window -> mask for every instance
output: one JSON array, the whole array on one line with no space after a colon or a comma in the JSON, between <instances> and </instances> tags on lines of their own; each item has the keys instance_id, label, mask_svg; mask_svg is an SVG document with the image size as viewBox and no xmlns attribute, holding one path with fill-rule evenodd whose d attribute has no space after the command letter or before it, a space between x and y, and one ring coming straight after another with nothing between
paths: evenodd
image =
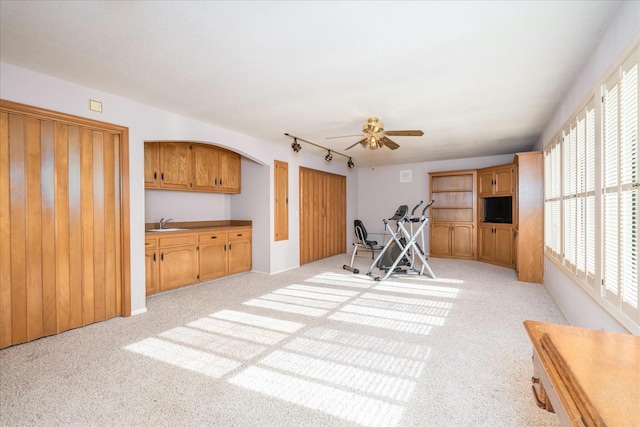
<instances>
[{"instance_id":1,"label":"window","mask_svg":"<svg viewBox=\"0 0 640 427\"><path fill-rule=\"evenodd\" d=\"M638 47L595 92L602 96L592 96L578 111L545 149L545 250L548 257L557 261L568 274L619 320L637 333L640 329L640 317L638 283L638 129L639 105Z\"/></svg>"}]
</instances>

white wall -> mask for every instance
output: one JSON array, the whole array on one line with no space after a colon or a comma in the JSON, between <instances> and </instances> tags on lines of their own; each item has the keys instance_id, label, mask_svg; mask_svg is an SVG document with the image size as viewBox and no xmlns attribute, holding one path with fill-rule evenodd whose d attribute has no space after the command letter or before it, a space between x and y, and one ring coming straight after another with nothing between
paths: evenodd
<instances>
[{"instance_id":1,"label":"white wall","mask_svg":"<svg viewBox=\"0 0 640 427\"><path fill-rule=\"evenodd\" d=\"M577 109L611 65L640 33L640 2L636 1L622 2L601 38L598 44L564 96L562 101L551 118L536 145L536 149L542 150L545 146ZM611 316L549 259L545 259L545 285L570 324L577 326L621 332L629 332Z\"/></svg>"},{"instance_id":2,"label":"white wall","mask_svg":"<svg viewBox=\"0 0 640 427\"><path fill-rule=\"evenodd\" d=\"M293 268L299 265L298 225L297 221L298 203L298 165L346 175L348 192L351 197L355 194L357 178L354 171L350 171L339 158L328 164L323 160L324 152L316 152L304 146L302 152L294 154L289 148L191 119L129 100L125 98L0 62L0 92L2 99L128 127L129 133L131 292L131 309L134 314L145 311L144 249L144 223L156 221L161 217L171 217L177 221L239 219L252 219L254 223L254 270L269 273ZM247 175L242 181L243 195L223 195L150 190L144 190L144 160L143 143L147 140L183 140L204 142L228 148L241 154L256 163L242 161ZM273 242L273 159L290 161L290 239L282 242ZM103 114L88 110L89 98L103 102ZM356 202L347 199L347 213L349 221L353 221Z\"/></svg>"},{"instance_id":3,"label":"white wall","mask_svg":"<svg viewBox=\"0 0 640 427\"><path fill-rule=\"evenodd\" d=\"M514 162L514 154L494 156L407 164L358 169L357 206L357 219L362 220L369 233L381 234L384 230L383 219L392 217L399 205L407 204L410 210L422 200L428 204L429 190L428 173L433 172L471 169L475 169ZM411 182L400 182L400 171L411 171ZM349 221L348 226L349 242L354 241L353 221ZM425 230L425 251L429 253L429 231L427 226ZM381 244L380 235L371 236ZM421 208L416 212L422 212ZM431 215L427 211L427 216Z\"/></svg>"}]
</instances>

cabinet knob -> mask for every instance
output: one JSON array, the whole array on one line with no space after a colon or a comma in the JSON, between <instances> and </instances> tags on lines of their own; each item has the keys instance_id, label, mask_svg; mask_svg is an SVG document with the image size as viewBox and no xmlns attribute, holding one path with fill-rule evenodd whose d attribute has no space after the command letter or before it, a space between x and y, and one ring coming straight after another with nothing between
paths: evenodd
<instances>
[{"instance_id":1,"label":"cabinet knob","mask_svg":"<svg viewBox=\"0 0 640 427\"><path fill-rule=\"evenodd\" d=\"M240 233L236 235L238 236L236 237L240 237L243 235Z\"/></svg>"},{"instance_id":2,"label":"cabinet knob","mask_svg":"<svg viewBox=\"0 0 640 427\"><path fill-rule=\"evenodd\" d=\"M211 239L215 239L218 237L216 236L211 236Z\"/></svg>"}]
</instances>

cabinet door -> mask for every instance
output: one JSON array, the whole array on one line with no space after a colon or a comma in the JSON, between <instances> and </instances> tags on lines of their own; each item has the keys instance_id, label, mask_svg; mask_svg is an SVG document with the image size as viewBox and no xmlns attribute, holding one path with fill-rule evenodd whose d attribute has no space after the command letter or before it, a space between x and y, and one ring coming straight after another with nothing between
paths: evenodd
<instances>
[{"instance_id":1,"label":"cabinet door","mask_svg":"<svg viewBox=\"0 0 640 427\"><path fill-rule=\"evenodd\" d=\"M230 241L228 245L228 270L229 274L233 274L245 271L249 271L251 268L252 259L251 248L251 240L241 240L239 241Z\"/></svg>"},{"instance_id":2,"label":"cabinet door","mask_svg":"<svg viewBox=\"0 0 640 427\"><path fill-rule=\"evenodd\" d=\"M160 289L164 290L176 288L185 285L197 282L198 278L198 252L195 246L177 247L160 249Z\"/></svg>"},{"instance_id":3,"label":"cabinet door","mask_svg":"<svg viewBox=\"0 0 640 427\"><path fill-rule=\"evenodd\" d=\"M216 191L218 187L219 175L219 155L220 151L216 148L199 145L193 145L191 154L192 158L192 167L193 189L201 191Z\"/></svg>"},{"instance_id":4,"label":"cabinet door","mask_svg":"<svg viewBox=\"0 0 640 427\"><path fill-rule=\"evenodd\" d=\"M200 280L209 280L227 275L227 243L225 239L213 243L201 244L199 248L200 272Z\"/></svg>"},{"instance_id":5,"label":"cabinet door","mask_svg":"<svg viewBox=\"0 0 640 427\"><path fill-rule=\"evenodd\" d=\"M469 224L452 225L451 238L451 252L453 256L460 257L474 257L473 232L473 225Z\"/></svg>"},{"instance_id":6,"label":"cabinet door","mask_svg":"<svg viewBox=\"0 0 640 427\"><path fill-rule=\"evenodd\" d=\"M442 224L432 223L430 233L430 255L434 256L443 255L450 255L451 253L450 230L451 224Z\"/></svg>"},{"instance_id":7,"label":"cabinet door","mask_svg":"<svg viewBox=\"0 0 640 427\"><path fill-rule=\"evenodd\" d=\"M514 190L513 179L514 181L514 171L513 166L503 168L497 169L496 168L494 176L494 195L511 195Z\"/></svg>"},{"instance_id":8,"label":"cabinet door","mask_svg":"<svg viewBox=\"0 0 640 427\"><path fill-rule=\"evenodd\" d=\"M235 153L227 151L220 151L220 157L219 166L220 170L219 175L219 189L221 192L234 193L240 193L241 184L240 180L241 174L240 156Z\"/></svg>"},{"instance_id":9,"label":"cabinet door","mask_svg":"<svg viewBox=\"0 0 640 427\"><path fill-rule=\"evenodd\" d=\"M478 259L483 260L487 260L489 261L494 259L495 237L493 232L494 228L490 225L481 225L479 228Z\"/></svg>"},{"instance_id":10,"label":"cabinet door","mask_svg":"<svg viewBox=\"0 0 640 427\"><path fill-rule=\"evenodd\" d=\"M157 249L153 248L154 249L145 249L145 272L146 294L148 295L153 294L159 291L159 270L158 266L159 262L158 256Z\"/></svg>"},{"instance_id":11,"label":"cabinet door","mask_svg":"<svg viewBox=\"0 0 640 427\"><path fill-rule=\"evenodd\" d=\"M493 195L494 191L494 174L493 170L486 170L478 174L478 184L479 182L478 196L480 197Z\"/></svg>"},{"instance_id":12,"label":"cabinet door","mask_svg":"<svg viewBox=\"0 0 640 427\"><path fill-rule=\"evenodd\" d=\"M512 227L494 227L495 245L495 261L506 266L513 266L513 238Z\"/></svg>"},{"instance_id":13,"label":"cabinet door","mask_svg":"<svg viewBox=\"0 0 640 427\"><path fill-rule=\"evenodd\" d=\"M191 167L190 156L190 145L178 142L159 142L160 176L160 187L174 189L190 189L191 179L190 171Z\"/></svg>"},{"instance_id":14,"label":"cabinet door","mask_svg":"<svg viewBox=\"0 0 640 427\"><path fill-rule=\"evenodd\" d=\"M159 179L160 175L159 168L159 159L158 144L155 142L144 142L144 174L145 188L157 188L159 185Z\"/></svg>"}]
</instances>

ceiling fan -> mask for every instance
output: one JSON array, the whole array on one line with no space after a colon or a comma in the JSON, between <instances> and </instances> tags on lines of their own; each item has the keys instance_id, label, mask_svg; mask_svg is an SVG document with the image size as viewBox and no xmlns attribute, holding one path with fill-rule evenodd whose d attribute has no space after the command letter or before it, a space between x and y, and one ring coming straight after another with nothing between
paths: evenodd
<instances>
[{"instance_id":1,"label":"ceiling fan","mask_svg":"<svg viewBox=\"0 0 640 427\"><path fill-rule=\"evenodd\" d=\"M352 145L346 148L345 151L350 149L359 144L366 148L373 150L385 146L392 150L399 148L399 145L395 142L388 138L388 136L422 136L424 133L420 130L393 130L385 131L382 122L381 123L377 117L370 117L364 125L362 129L363 135L348 135L325 138L327 139L331 139L355 136L364 136L364 138Z\"/></svg>"}]
</instances>

